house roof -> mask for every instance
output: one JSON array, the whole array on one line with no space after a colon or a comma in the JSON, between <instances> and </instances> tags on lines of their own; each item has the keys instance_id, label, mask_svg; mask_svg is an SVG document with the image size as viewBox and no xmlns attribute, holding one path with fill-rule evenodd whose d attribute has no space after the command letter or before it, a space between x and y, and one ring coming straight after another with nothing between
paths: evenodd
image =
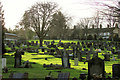
<instances>
[{"instance_id":1,"label":"house roof","mask_svg":"<svg viewBox=\"0 0 120 80\"><path fill-rule=\"evenodd\" d=\"M9 35L18 36L16 34L10 33L5 33L5 35Z\"/></svg>"}]
</instances>

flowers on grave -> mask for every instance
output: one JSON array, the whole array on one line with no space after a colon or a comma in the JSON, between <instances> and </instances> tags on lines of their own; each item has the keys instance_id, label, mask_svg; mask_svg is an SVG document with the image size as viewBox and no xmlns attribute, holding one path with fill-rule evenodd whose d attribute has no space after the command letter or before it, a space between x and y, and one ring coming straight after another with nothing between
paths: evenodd
<instances>
[{"instance_id":1,"label":"flowers on grave","mask_svg":"<svg viewBox=\"0 0 120 80\"><path fill-rule=\"evenodd\" d=\"M101 52L101 49L96 49L97 52Z\"/></svg>"}]
</instances>

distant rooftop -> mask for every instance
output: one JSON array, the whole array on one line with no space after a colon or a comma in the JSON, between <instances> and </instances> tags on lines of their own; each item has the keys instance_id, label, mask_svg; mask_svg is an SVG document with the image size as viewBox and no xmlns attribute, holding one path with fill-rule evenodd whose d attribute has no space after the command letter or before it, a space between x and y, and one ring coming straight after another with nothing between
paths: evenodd
<instances>
[{"instance_id":1,"label":"distant rooftop","mask_svg":"<svg viewBox=\"0 0 120 80\"><path fill-rule=\"evenodd\" d=\"M17 36L16 34L10 33L5 33L6 35L10 35Z\"/></svg>"}]
</instances>

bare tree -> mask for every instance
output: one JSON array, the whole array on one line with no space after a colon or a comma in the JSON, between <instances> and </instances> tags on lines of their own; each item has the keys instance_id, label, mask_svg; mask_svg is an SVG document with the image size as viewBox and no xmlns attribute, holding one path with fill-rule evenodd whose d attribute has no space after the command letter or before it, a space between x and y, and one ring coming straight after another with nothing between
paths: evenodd
<instances>
[{"instance_id":1,"label":"bare tree","mask_svg":"<svg viewBox=\"0 0 120 80\"><path fill-rule=\"evenodd\" d=\"M120 22L120 2L118 1L116 1L116 5L114 1L113 0L114 4L114 5L107 4L103 3L103 9L99 12L103 13L101 14L104 15L105 20L108 21L110 27L114 27L116 22Z\"/></svg>"},{"instance_id":2,"label":"bare tree","mask_svg":"<svg viewBox=\"0 0 120 80\"><path fill-rule=\"evenodd\" d=\"M52 17L52 15L57 12L58 8L58 5L56 3L50 2L40 2L42 3L37 3L34 5L28 10L24 13L22 21L21 20L20 24L27 28L33 29L37 35L39 39L40 43L40 46L42 46L42 42L44 38L49 30L50 26L49 27Z\"/></svg>"},{"instance_id":3,"label":"bare tree","mask_svg":"<svg viewBox=\"0 0 120 80\"><path fill-rule=\"evenodd\" d=\"M87 39L88 34L88 30L90 27L92 18L81 18L77 24L76 26L78 30L79 29L80 29L81 37L84 36L85 36L85 39Z\"/></svg>"},{"instance_id":4,"label":"bare tree","mask_svg":"<svg viewBox=\"0 0 120 80\"><path fill-rule=\"evenodd\" d=\"M115 22L120 22L120 1L118 0L109 0L105 1L94 1L94 4L89 4L93 6L94 6L95 9L98 10L103 17L104 20L108 22L109 26L111 27L115 26ZM110 3L107 3L108 2Z\"/></svg>"},{"instance_id":5,"label":"bare tree","mask_svg":"<svg viewBox=\"0 0 120 80\"><path fill-rule=\"evenodd\" d=\"M102 3L103 7L103 10L101 10L101 13L105 16L106 20L107 21L108 21L110 27L115 27L117 26L116 25L120 25L120 1L118 0L114 0L116 1L110 1L113 2L114 5ZM112 33L111 36L113 36L113 32L110 33ZM118 26L116 27L119 27L120 28L120 26ZM120 35L119 32L118 35ZM118 30L120 31L120 29ZM113 39L112 38L112 40L113 40Z\"/></svg>"}]
</instances>

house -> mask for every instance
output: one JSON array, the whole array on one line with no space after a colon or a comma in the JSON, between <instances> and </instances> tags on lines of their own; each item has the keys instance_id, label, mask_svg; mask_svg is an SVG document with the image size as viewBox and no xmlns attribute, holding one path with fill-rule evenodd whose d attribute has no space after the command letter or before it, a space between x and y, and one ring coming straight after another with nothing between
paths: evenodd
<instances>
[{"instance_id":1,"label":"house","mask_svg":"<svg viewBox=\"0 0 120 80\"><path fill-rule=\"evenodd\" d=\"M110 28L103 28L91 29L93 28L89 29L88 30L88 34L94 36L96 34L97 34L103 38L104 39L110 38L108 37L114 32L112 31L116 28L112 27Z\"/></svg>"},{"instance_id":2,"label":"house","mask_svg":"<svg viewBox=\"0 0 120 80\"><path fill-rule=\"evenodd\" d=\"M118 34L118 35L120 39L120 28L115 28L113 31L114 34Z\"/></svg>"},{"instance_id":3,"label":"house","mask_svg":"<svg viewBox=\"0 0 120 80\"><path fill-rule=\"evenodd\" d=\"M10 33L5 33L5 37L4 40L8 41L9 39L9 41L13 40L13 41L17 40L18 36L16 34Z\"/></svg>"}]
</instances>

